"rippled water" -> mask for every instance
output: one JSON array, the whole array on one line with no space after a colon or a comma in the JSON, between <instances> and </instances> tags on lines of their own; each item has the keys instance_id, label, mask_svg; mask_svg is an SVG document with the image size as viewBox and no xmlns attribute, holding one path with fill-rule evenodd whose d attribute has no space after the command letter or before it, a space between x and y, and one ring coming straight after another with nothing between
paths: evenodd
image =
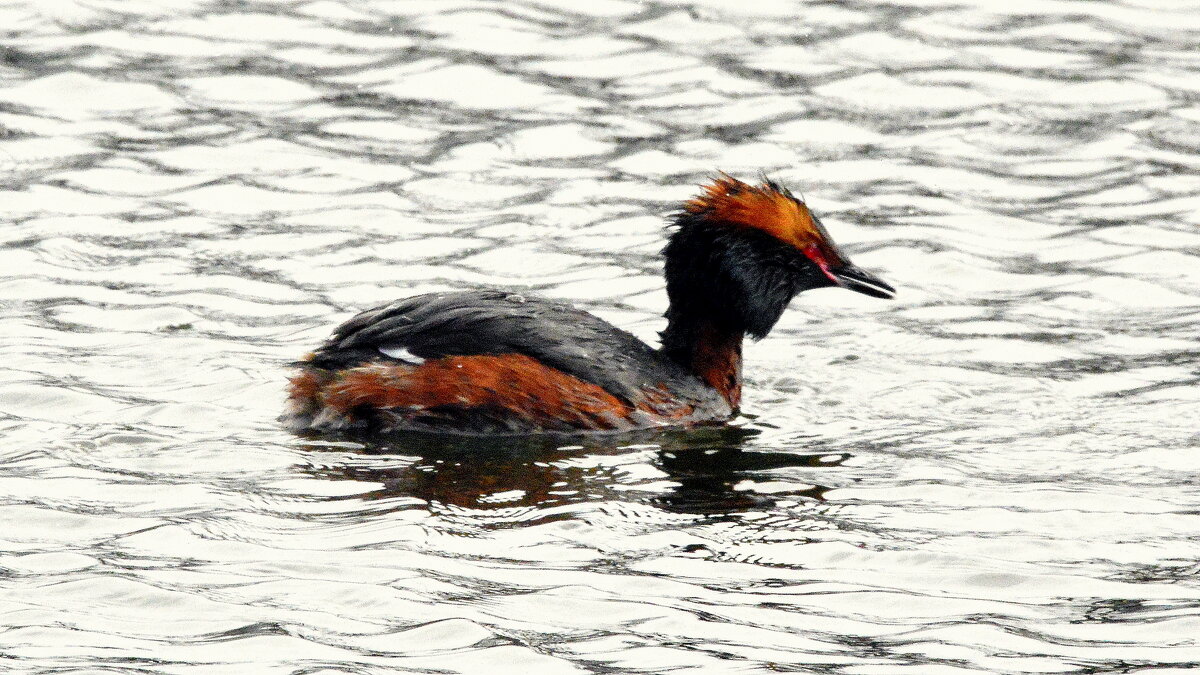
<instances>
[{"instance_id":1,"label":"rippled water","mask_svg":"<svg viewBox=\"0 0 1200 675\"><path fill-rule=\"evenodd\" d=\"M915 673L1169 673L1200 667L1200 395L1200 3L1177 0L1109 2L895 0L891 2L256 2L86 2L0 3L0 350L0 670L35 673ZM496 285L570 299L650 340L662 325L661 218L717 168L749 179L762 170L803 192L854 258L901 289L890 304L832 289L803 295L770 338L747 349L747 413L737 429L563 442L457 441L407 436L376 445L294 437L278 428L285 368L355 310L419 291Z\"/></svg>"}]
</instances>

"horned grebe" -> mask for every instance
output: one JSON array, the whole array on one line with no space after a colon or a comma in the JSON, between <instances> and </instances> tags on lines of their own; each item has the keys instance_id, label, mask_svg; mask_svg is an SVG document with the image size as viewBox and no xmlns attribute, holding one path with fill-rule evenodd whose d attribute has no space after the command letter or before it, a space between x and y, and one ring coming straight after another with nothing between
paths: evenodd
<instances>
[{"instance_id":1,"label":"horned grebe","mask_svg":"<svg viewBox=\"0 0 1200 675\"><path fill-rule=\"evenodd\" d=\"M571 305L518 293L484 290L418 295L365 311L338 327L329 341L296 365L301 371L291 379L285 421L293 430L381 432L407 430L473 434L597 431L722 422L736 415L742 393L742 337L765 338L796 294L814 288L838 286L880 298L893 298L893 287L851 264L805 204L771 180L755 187L724 174L672 217L675 228L663 252L669 304L661 348L656 350L625 331Z\"/></svg>"}]
</instances>

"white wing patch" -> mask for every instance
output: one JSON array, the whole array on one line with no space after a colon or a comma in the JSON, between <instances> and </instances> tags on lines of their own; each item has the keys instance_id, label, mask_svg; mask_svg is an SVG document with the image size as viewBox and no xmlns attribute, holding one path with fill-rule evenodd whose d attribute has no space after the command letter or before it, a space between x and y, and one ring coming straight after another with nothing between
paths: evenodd
<instances>
[{"instance_id":1,"label":"white wing patch","mask_svg":"<svg viewBox=\"0 0 1200 675\"><path fill-rule=\"evenodd\" d=\"M425 362L425 359L415 355L402 346L379 346L377 351L386 356L410 364L419 365Z\"/></svg>"}]
</instances>

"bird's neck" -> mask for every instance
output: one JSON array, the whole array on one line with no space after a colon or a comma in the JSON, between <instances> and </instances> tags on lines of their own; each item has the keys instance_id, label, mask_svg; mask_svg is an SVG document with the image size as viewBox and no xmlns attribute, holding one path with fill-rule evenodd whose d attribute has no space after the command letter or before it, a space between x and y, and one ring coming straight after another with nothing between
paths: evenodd
<instances>
[{"instance_id":1,"label":"bird's neck","mask_svg":"<svg viewBox=\"0 0 1200 675\"><path fill-rule=\"evenodd\" d=\"M742 346L744 330L719 326L716 322L702 317L682 316L668 311L668 327L661 333L663 354L686 368L707 384L717 390L735 412L739 407L742 388Z\"/></svg>"}]
</instances>

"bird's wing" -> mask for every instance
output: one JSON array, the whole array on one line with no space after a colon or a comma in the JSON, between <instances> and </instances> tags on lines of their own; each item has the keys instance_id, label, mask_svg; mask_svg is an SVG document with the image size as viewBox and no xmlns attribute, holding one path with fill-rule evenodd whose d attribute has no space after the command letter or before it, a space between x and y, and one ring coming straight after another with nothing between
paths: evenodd
<instances>
[{"instance_id":1,"label":"bird's wing","mask_svg":"<svg viewBox=\"0 0 1200 675\"><path fill-rule=\"evenodd\" d=\"M315 353L309 364L318 368L339 369L374 361L416 363L448 356L523 354L553 368L596 385L625 400L633 400L647 387L682 375L676 366L666 361L641 340L588 313L567 304L519 294L496 291L469 291L465 292L427 294L407 298L363 312L338 327L331 338Z\"/></svg>"}]
</instances>

